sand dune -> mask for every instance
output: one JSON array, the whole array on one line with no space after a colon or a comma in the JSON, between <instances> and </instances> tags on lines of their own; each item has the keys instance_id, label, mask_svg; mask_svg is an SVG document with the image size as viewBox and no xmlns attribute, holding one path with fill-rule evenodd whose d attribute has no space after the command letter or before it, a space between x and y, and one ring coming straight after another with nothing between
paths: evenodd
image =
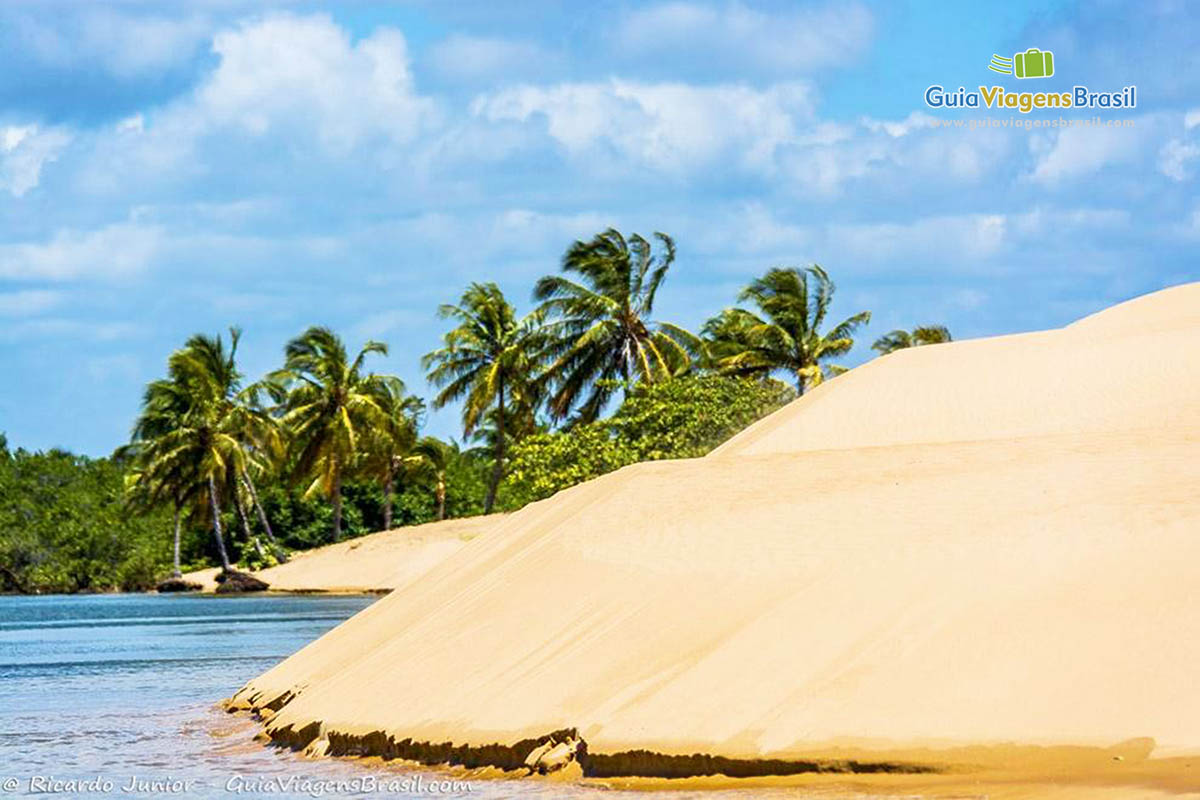
<instances>
[{"instance_id":1,"label":"sand dune","mask_svg":"<svg viewBox=\"0 0 1200 800\"><path fill-rule=\"evenodd\" d=\"M1200 789L1186 762L1145 761L1153 737L1161 752L1200 753L1200 695L1195 690L1200 542L1200 283L1135 300L1056 331L938 345L884 357L824 385L699 460L639 464L571 489L505 518L413 581L244 687L231 705L269 709L266 730L277 742L309 746L311 752L374 752L437 761L502 763L553 731L572 729L586 742L585 765L596 775L634 763L613 754L652 750L661 763L695 753L794 764L812 758L848 757L960 772L1005 770L1008 795L1042 774L1092 787L1106 785ZM879 778L878 785L934 786L936 779ZM468 748L453 754L420 744L448 742Z\"/></svg>"},{"instance_id":2,"label":"sand dune","mask_svg":"<svg viewBox=\"0 0 1200 800\"><path fill-rule=\"evenodd\" d=\"M368 535L294 554L287 563L252 573L269 583L272 591L301 592L360 592L389 591L412 580L464 546L467 542L503 519L503 515L489 515L405 527ZM202 585L204 591L215 591L218 567L185 574L184 578Z\"/></svg>"}]
</instances>

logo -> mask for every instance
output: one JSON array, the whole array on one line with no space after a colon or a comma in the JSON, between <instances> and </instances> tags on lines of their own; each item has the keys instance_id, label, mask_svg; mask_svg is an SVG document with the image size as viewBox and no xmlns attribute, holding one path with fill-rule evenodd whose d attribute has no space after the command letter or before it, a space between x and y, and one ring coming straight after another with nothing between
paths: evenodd
<instances>
[{"instance_id":1,"label":"logo","mask_svg":"<svg viewBox=\"0 0 1200 800\"><path fill-rule=\"evenodd\" d=\"M1031 48L1022 53L1017 53L1011 58L993 54L988 67L991 71L1003 74L1015 75L1018 79L1035 78L1046 78L1054 75L1054 59L1052 51L1043 51L1037 48Z\"/></svg>"},{"instance_id":2,"label":"logo","mask_svg":"<svg viewBox=\"0 0 1200 800\"><path fill-rule=\"evenodd\" d=\"M980 85L973 91L960 84L955 91L942 84L932 84L925 91L924 98L926 107L937 109L977 109L1012 110L1024 114L1046 110L1075 109L1131 109L1137 107L1136 84L1109 91L1094 91L1086 85L1075 85L1052 91L1010 91L999 85ZM1053 52L1034 47L1014 54L1011 58L993 54L988 65L990 71L1020 79L1049 78L1055 76L1055 61Z\"/></svg>"}]
</instances>

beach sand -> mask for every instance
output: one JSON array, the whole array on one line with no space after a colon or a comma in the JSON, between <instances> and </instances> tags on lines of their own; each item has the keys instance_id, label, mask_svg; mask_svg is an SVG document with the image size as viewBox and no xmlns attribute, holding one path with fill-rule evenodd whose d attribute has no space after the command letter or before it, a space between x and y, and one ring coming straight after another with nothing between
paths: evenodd
<instances>
[{"instance_id":1,"label":"beach sand","mask_svg":"<svg viewBox=\"0 0 1200 800\"><path fill-rule=\"evenodd\" d=\"M1200 283L1125 303L1060 330L924 347L880 358L816 389L701 459L633 465L506 516L432 568L241 689L229 707L262 710L270 738L315 754L371 754L466 764L511 762L552 732L571 729L586 742L589 774L621 772L604 783L641 788L796 784L824 791L995 797L1140 797L1200 790L1200 699L1195 675L1200 649ZM735 770L799 771L809 761L844 769L926 770L915 774L813 774L745 778L697 777L668 781L651 776L703 771L704 756L726 756Z\"/></svg>"},{"instance_id":2,"label":"beach sand","mask_svg":"<svg viewBox=\"0 0 1200 800\"><path fill-rule=\"evenodd\" d=\"M385 592L411 581L463 547L466 543L503 519L503 515L490 515L430 523L371 534L310 550L293 553L287 563L251 573L269 583L271 591L314 593L319 592L342 593ZM200 584L205 592L215 592L218 567L183 574L183 579Z\"/></svg>"}]
</instances>

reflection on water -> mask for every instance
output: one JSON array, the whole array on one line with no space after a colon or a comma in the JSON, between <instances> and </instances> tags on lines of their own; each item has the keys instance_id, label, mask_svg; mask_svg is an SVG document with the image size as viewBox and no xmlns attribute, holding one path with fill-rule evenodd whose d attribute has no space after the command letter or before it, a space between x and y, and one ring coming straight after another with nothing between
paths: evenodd
<instances>
[{"instance_id":1,"label":"reflection on water","mask_svg":"<svg viewBox=\"0 0 1200 800\"><path fill-rule=\"evenodd\" d=\"M0 796L42 796L55 785L60 797L128 796L243 797L376 796L431 797L430 785L447 776L343 759L306 760L252 741L258 727L246 718L224 714L213 705L249 680L375 600L371 597L261 596L227 598L172 595L92 595L88 596L0 597ZM456 795L484 798L531 797L616 797L631 793L520 781L476 781ZM719 792L703 796L762 797L775 792ZM698 795L694 793L653 793L654 800ZM389 792L407 778L414 790ZM351 791L356 785L373 791Z\"/></svg>"}]
</instances>

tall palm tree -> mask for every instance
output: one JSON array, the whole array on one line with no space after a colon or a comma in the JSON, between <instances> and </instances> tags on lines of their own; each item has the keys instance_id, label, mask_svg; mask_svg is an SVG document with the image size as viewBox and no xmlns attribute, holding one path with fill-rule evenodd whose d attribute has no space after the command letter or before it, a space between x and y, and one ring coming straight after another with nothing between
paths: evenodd
<instances>
[{"instance_id":1,"label":"tall palm tree","mask_svg":"<svg viewBox=\"0 0 1200 800\"><path fill-rule=\"evenodd\" d=\"M182 480L178 477L159 473L160 462L156 461L153 440L143 439L118 448L113 456L128 465L124 480L125 496L128 506L136 513L144 513L168 505L173 509L173 561L172 578L182 577L181 562L181 538L182 516L187 504L186 494L195 487L188 481ZM144 422L139 419L138 426Z\"/></svg>"},{"instance_id":2,"label":"tall palm tree","mask_svg":"<svg viewBox=\"0 0 1200 800\"><path fill-rule=\"evenodd\" d=\"M741 375L767 375L779 369L793 375L799 395L819 384L829 376L840 374L845 368L823 362L849 352L854 343L852 333L870 320L870 311L859 312L823 332L822 330L836 288L821 266L814 265L806 269L782 268L772 269L745 288L739 296L739 302L752 301L760 313L737 307L728 309L706 323L704 330L711 362L723 372Z\"/></svg>"},{"instance_id":3,"label":"tall palm tree","mask_svg":"<svg viewBox=\"0 0 1200 800\"><path fill-rule=\"evenodd\" d=\"M150 496L169 496L180 511L185 502L204 496L223 572L232 570L220 521L221 508L218 487L229 475L245 469L247 457L236 435L230 429L229 402L238 390L241 378L235 361L239 332L233 328L228 351L220 336L195 335L168 359L168 377L151 383L145 391L142 414L135 425L133 438L140 451L140 478Z\"/></svg>"},{"instance_id":4,"label":"tall palm tree","mask_svg":"<svg viewBox=\"0 0 1200 800\"><path fill-rule=\"evenodd\" d=\"M269 465L276 465L283 460L285 448L282 426L261 403L260 396L270 388L261 381L241 390L230 401L228 411L230 428L238 435L243 447L251 457L247 459L246 468L238 475L233 476L234 491L245 490L249 504L254 509L270 546L277 560L285 564L288 560L287 552L277 540L258 495L256 485L251 473L268 474Z\"/></svg>"},{"instance_id":5,"label":"tall palm tree","mask_svg":"<svg viewBox=\"0 0 1200 800\"><path fill-rule=\"evenodd\" d=\"M449 466L458 455L459 449L454 440L446 441L431 436L421 437L412 451L420 460L420 466L429 472L434 485L436 508L436 521L442 521L446 517L446 476Z\"/></svg>"},{"instance_id":6,"label":"tall palm tree","mask_svg":"<svg viewBox=\"0 0 1200 800\"><path fill-rule=\"evenodd\" d=\"M653 234L661 246L658 254L650 242L636 233L627 239L619 232L610 228L587 242L577 240L564 255L561 271L579 276L579 281L563 275L544 276L535 286L534 296L547 314L561 317L553 326L559 342L549 373L556 379L556 389L548 404L555 419L564 419L578 405L580 421L594 421L618 387L634 380L652 382L668 379L690 361L686 343L695 337L675 325L651 320L656 295L675 257L674 241L664 233Z\"/></svg>"},{"instance_id":7,"label":"tall palm tree","mask_svg":"<svg viewBox=\"0 0 1200 800\"><path fill-rule=\"evenodd\" d=\"M345 477L355 466L361 435L374 425L383 423L383 414L377 403L384 377L364 372L364 362L370 354L387 355L387 346L381 342L368 341L352 361L343 343L333 331L324 327L312 327L285 346L285 366L271 375L270 380L284 391L282 423L292 435L296 450L293 463L294 474L309 482L304 496L321 493L330 498L333 506L333 541L340 541L342 533L342 484Z\"/></svg>"},{"instance_id":8,"label":"tall palm tree","mask_svg":"<svg viewBox=\"0 0 1200 800\"><path fill-rule=\"evenodd\" d=\"M913 347L950 342L952 338L948 328L944 326L919 326L909 331L901 329L894 330L877 339L871 347L881 354L887 354L899 350Z\"/></svg>"},{"instance_id":9,"label":"tall palm tree","mask_svg":"<svg viewBox=\"0 0 1200 800\"><path fill-rule=\"evenodd\" d=\"M458 324L444 335L442 347L425 355L422 360L429 382L442 389L432 403L437 409L462 399L463 432L468 436L474 431L490 408L498 409L498 441L485 503L485 512L491 511L503 472L508 437L503 410L513 405L535 408L538 404L536 376L545 360L549 341L544 323L544 311L538 310L520 318L497 285L473 283L466 289L457 305L442 305L439 310L441 318L454 320Z\"/></svg>"},{"instance_id":10,"label":"tall palm tree","mask_svg":"<svg viewBox=\"0 0 1200 800\"><path fill-rule=\"evenodd\" d=\"M383 530L392 529L395 481L404 471L417 463L420 459L414 452L424 404L420 398L406 394L403 382L392 376L378 381L375 399L382 415L378 423L371 428L366 438L361 468L363 473L379 481L384 493Z\"/></svg>"}]
</instances>

